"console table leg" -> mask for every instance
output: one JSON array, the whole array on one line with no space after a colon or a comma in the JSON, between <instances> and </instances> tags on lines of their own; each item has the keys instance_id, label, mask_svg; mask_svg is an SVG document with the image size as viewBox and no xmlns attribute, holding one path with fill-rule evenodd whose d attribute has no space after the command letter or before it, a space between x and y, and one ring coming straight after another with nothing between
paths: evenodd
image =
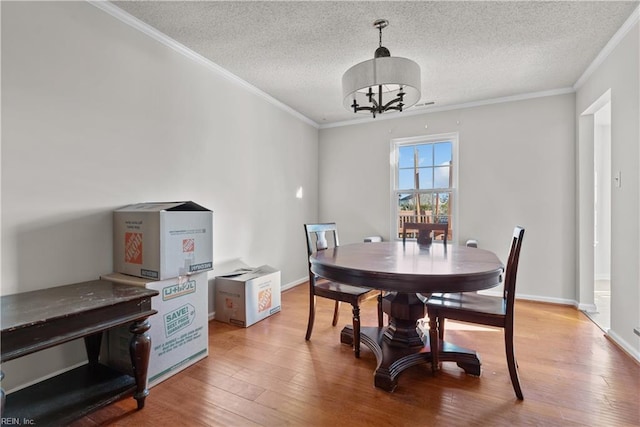
<instances>
[{"instance_id":1,"label":"console table leg","mask_svg":"<svg viewBox=\"0 0 640 427\"><path fill-rule=\"evenodd\" d=\"M5 395L4 390L0 385L0 416L4 413L5 399ZM4 373L1 369L0 372L0 384L4 377Z\"/></svg>"},{"instance_id":2,"label":"console table leg","mask_svg":"<svg viewBox=\"0 0 640 427\"><path fill-rule=\"evenodd\" d=\"M134 323L130 327L130 331L133 335L130 344L130 354L137 387L134 397L137 401L138 410L144 408L145 399L149 392L147 388L147 376L149 359L151 347L151 339L146 332L150 329L150 324L147 318Z\"/></svg>"},{"instance_id":3,"label":"console table leg","mask_svg":"<svg viewBox=\"0 0 640 427\"><path fill-rule=\"evenodd\" d=\"M88 360L90 366L94 366L98 364L99 357L102 337L102 331L84 338L85 344Z\"/></svg>"}]
</instances>

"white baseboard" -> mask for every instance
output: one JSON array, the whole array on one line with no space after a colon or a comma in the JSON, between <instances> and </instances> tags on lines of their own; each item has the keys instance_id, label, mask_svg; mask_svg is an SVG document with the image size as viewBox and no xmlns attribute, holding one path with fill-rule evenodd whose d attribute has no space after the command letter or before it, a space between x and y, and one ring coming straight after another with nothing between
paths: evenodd
<instances>
[{"instance_id":1,"label":"white baseboard","mask_svg":"<svg viewBox=\"0 0 640 427\"><path fill-rule=\"evenodd\" d=\"M533 301L550 303L564 305L570 305L576 307L578 306L578 302L576 300L560 298L548 297L537 296L529 295L517 295L516 298L520 299Z\"/></svg>"},{"instance_id":2,"label":"white baseboard","mask_svg":"<svg viewBox=\"0 0 640 427\"><path fill-rule=\"evenodd\" d=\"M618 335L610 329L604 334L626 353L636 360L636 362L640 362L640 351L634 348L628 343Z\"/></svg>"},{"instance_id":3,"label":"white baseboard","mask_svg":"<svg viewBox=\"0 0 640 427\"><path fill-rule=\"evenodd\" d=\"M284 285L281 288L282 292L293 288L308 281L309 279L306 275L305 277L295 280Z\"/></svg>"},{"instance_id":4,"label":"white baseboard","mask_svg":"<svg viewBox=\"0 0 640 427\"><path fill-rule=\"evenodd\" d=\"M536 295L530 295L516 294L516 300L525 300L532 301L549 303L563 305L570 305L578 308L578 302L574 300L558 298L538 296ZM501 297L502 295L502 291L481 291L482 294Z\"/></svg>"},{"instance_id":5,"label":"white baseboard","mask_svg":"<svg viewBox=\"0 0 640 427\"><path fill-rule=\"evenodd\" d=\"M593 313L597 312L597 307L595 304L591 304L579 303L577 306L578 309L585 312L589 313Z\"/></svg>"}]
</instances>

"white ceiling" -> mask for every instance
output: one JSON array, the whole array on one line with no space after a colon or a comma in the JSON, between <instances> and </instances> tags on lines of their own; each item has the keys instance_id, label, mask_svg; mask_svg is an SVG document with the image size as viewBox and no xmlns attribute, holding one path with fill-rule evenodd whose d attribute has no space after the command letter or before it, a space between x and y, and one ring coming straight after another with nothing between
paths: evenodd
<instances>
[{"instance_id":1,"label":"white ceiling","mask_svg":"<svg viewBox=\"0 0 640 427\"><path fill-rule=\"evenodd\" d=\"M320 125L363 118L343 108L341 84L342 74L352 65L371 58L378 45L378 34L372 23L379 18L387 19L391 24L383 32L383 43L393 55L410 58L420 64L422 76L422 97L415 109L425 102L435 101L434 108L518 95L571 88L594 59L639 4L638 0L622 2L614 1L550 1L496 2L474 1L258 1L113 1L115 5L290 107Z\"/></svg>"}]
</instances>

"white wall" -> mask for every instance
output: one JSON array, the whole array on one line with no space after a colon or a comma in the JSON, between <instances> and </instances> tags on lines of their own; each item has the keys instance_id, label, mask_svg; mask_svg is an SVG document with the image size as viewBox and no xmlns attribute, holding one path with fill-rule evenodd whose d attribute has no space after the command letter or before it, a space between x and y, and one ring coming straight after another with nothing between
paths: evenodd
<instances>
[{"instance_id":1,"label":"white wall","mask_svg":"<svg viewBox=\"0 0 640 427\"><path fill-rule=\"evenodd\" d=\"M112 271L112 210L126 204L144 201L192 200L214 210L214 264L239 257L251 265L269 264L281 270L284 285L307 276L302 223L317 220L317 170L318 130L198 63L187 58L85 2L2 2L2 295L93 279ZM3 364L5 390L84 360L84 346L77 342ZM304 186L304 199L295 199L296 187Z\"/></svg>"},{"instance_id":2,"label":"white wall","mask_svg":"<svg viewBox=\"0 0 640 427\"><path fill-rule=\"evenodd\" d=\"M363 236L378 234L388 240L390 225L390 180L389 147L390 139L440 133L459 132L459 153L458 230L454 231L456 241L463 242L470 238L477 238L479 246L494 251L505 261L514 225L523 225L526 229L519 268L518 295L541 300L570 303L575 303L575 193L575 157L574 152L575 130L575 101L573 93L540 98L377 121L371 123L320 130L320 220L337 222L341 230L341 240L345 243L359 241Z\"/></svg>"},{"instance_id":3,"label":"white wall","mask_svg":"<svg viewBox=\"0 0 640 427\"><path fill-rule=\"evenodd\" d=\"M607 90L611 89L611 171L614 176L621 171L621 187L611 187L611 328L608 334L622 346L640 359L640 338L634 335L633 328L640 326L640 205L640 25L638 21L638 8L635 13L635 23L614 49L576 91L576 121L581 122L580 114L602 96ZM580 168L589 169L589 156L580 156ZM588 136L578 139L579 146L588 145ZM586 186L592 185L592 181L580 183ZM582 202L579 209L589 209ZM583 241L588 245L588 235ZM581 245L579 250L588 249Z\"/></svg>"}]
</instances>

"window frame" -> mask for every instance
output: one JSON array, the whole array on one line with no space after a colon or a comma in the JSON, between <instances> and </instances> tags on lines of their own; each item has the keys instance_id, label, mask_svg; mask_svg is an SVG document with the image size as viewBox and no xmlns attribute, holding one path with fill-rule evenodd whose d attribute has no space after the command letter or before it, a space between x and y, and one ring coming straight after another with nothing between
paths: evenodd
<instances>
[{"instance_id":1,"label":"window frame","mask_svg":"<svg viewBox=\"0 0 640 427\"><path fill-rule=\"evenodd\" d=\"M452 233L450 241L455 242L458 226L458 208L459 204L458 193L458 182L459 160L458 156L459 136L458 132L445 133L401 138L395 138L390 140L390 192L389 196L390 204L390 224L389 229L391 240L396 241L401 240L400 235L401 230L398 230L399 207L398 202L398 195L407 191L398 189L398 155L399 147L411 145L428 144L434 144L440 142L451 142L452 148L451 156L452 180L451 186L447 190L451 192L451 197L453 201L453 207L451 210L452 224L450 224ZM424 194L431 194L439 192L443 192L443 188L434 189L414 190Z\"/></svg>"}]
</instances>

